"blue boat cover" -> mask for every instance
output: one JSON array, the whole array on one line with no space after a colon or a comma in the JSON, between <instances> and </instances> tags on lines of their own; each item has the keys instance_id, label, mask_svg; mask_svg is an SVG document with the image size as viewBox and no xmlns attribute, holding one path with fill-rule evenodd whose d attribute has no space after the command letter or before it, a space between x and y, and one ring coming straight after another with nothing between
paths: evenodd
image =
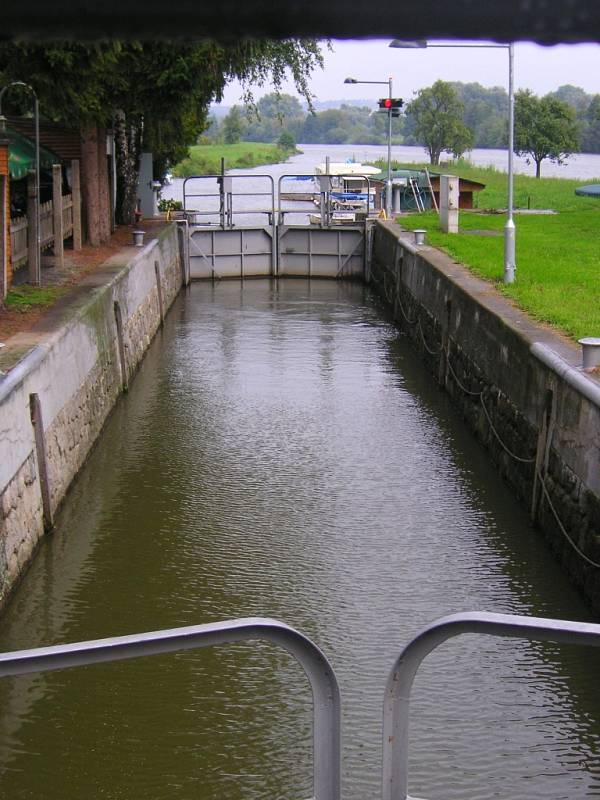
<instances>
[{"instance_id":1,"label":"blue boat cover","mask_svg":"<svg viewBox=\"0 0 600 800\"><path fill-rule=\"evenodd\" d=\"M575 188L575 194L581 196L596 197L600 197L600 184L593 184Z\"/></svg>"},{"instance_id":2,"label":"blue boat cover","mask_svg":"<svg viewBox=\"0 0 600 800\"><path fill-rule=\"evenodd\" d=\"M330 195L332 197L339 200L360 200L367 201L369 196L367 193L347 192L331 192Z\"/></svg>"}]
</instances>

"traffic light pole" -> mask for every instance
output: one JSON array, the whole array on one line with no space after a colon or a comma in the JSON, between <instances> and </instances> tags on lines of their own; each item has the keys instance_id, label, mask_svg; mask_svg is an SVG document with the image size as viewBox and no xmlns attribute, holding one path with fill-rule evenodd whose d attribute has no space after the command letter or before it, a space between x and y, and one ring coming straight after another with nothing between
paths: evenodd
<instances>
[{"instance_id":1,"label":"traffic light pole","mask_svg":"<svg viewBox=\"0 0 600 800\"><path fill-rule=\"evenodd\" d=\"M385 210L387 219L391 217L392 209L392 189L391 164L392 117L400 114L399 109L402 105L402 99L393 99L392 80L392 76L386 81L364 81L349 77L343 81L347 84L387 84L389 89L389 98L379 100L379 108L387 110L388 118L387 155L387 171L386 194Z\"/></svg>"}]
</instances>

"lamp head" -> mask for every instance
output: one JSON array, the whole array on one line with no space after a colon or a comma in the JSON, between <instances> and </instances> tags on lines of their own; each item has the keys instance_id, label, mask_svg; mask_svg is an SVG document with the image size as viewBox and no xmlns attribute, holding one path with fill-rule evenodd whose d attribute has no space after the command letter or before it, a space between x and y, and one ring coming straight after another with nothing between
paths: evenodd
<instances>
[{"instance_id":1,"label":"lamp head","mask_svg":"<svg viewBox=\"0 0 600 800\"><path fill-rule=\"evenodd\" d=\"M428 43L427 40L408 40L394 39L388 46L392 48L405 49L424 49L428 47Z\"/></svg>"},{"instance_id":2,"label":"lamp head","mask_svg":"<svg viewBox=\"0 0 600 800\"><path fill-rule=\"evenodd\" d=\"M356 84L358 83L357 79L351 77L347 77L344 81L345 84Z\"/></svg>"}]
</instances>

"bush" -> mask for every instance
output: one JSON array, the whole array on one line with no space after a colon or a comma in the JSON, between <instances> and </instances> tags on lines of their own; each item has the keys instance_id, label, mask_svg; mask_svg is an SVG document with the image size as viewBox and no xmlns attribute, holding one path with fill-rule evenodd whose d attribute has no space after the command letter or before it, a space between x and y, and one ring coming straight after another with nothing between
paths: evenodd
<instances>
[{"instance_id":1,"label":"bush","mask_svg":"<svg viewBox=\"0 0 600 800\"><path fill-rule=\"evenodd\" d=\"M286 130L282 132L278 140L277 141L277 145L284 150L295 150L296 146L296 142L295 138L292 133Z\"/></svg>"},{"instance_id":2,"label":"bush","mask_svg":"<svg viewBox=\"0 0 600 800\"><path fill-rule=\"evenodd\" d=\"M158 203L158 210L162 213L182 210L183 208L182 202L172 199L161 198Z\"/></svg>"}]
</instances>

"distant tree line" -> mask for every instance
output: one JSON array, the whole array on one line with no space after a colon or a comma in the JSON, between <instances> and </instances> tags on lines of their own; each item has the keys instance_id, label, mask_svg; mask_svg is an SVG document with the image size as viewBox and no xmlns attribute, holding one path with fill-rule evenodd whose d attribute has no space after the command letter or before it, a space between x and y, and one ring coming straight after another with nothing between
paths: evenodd
<instances>
[{"instance_id":1,"label":"distant tree line","mask_svg":"<svg viewBox=\"0 0 600 800\"><path fill-rule=\"evenodd\" d=\"M437 81L433 86L421 90L406 104L400 117L392 121L392 143L425 146L434 164L444 152L457 156L472 148L504 148L507 144L508 95L503 87L487 88L476 82L466 83ZM380 112L375 103L356 106L348 104L311 113L295 97L271 94L260 99L254 108L235 106L220 120L212 116L204 141L238 141L277 142L283 133L290 141L321 144L385 144L387 140L387 114ZM600 153L600 94L590 95L577 86L564 85L540 99L525 89L516 93L516 151L529 157L538 171L543 158L560 161L573 152Z\"/></svg>"}]
</instances>

